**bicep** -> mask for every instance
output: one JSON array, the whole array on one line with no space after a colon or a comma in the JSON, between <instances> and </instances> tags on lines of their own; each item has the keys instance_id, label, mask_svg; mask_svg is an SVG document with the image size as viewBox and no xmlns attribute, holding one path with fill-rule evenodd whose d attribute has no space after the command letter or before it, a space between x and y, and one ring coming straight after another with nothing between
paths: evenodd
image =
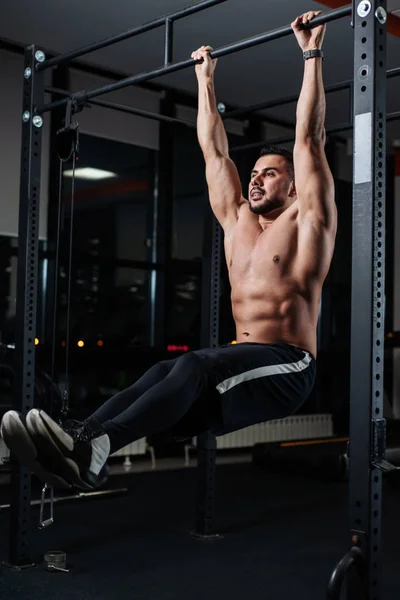
<instances>
[{"instance_id":1,"label":"bicep","mask_svg":"<svg viewBox=\"0 0 400 600\"><path fill-rule=\"evenodd\" d=\"M315 221L320 221L327 225L334 216L336 209L334 197L334 180L325 154L323 142L314 142L308 141L296 142L293 153L295 176L295 182L300 214L311 213Z\"/></svg>"},{"instance_id":2,"label":"bicep","mask_svg":"<svg viewBox=\"0 0 400 600\"><path fill-rule=\"evenodd\" d=\"M237 220L239 208L245 201L242 195L241 183L239 177L236 166L230 158L225 156L217 156L206 160L206 176L208 187L210 204L216 217L224 229Z\"/></svg>"},{"instance_id":3,"label":"bicep","mask_svg":"<svg viewBox=\"0 0 400 600\"><path fill-rule=\"evenodd\" d=\"M298 240L296 264L296 268L297 274L301 280L324 280L329 270L334 250L337 226L335 218L328 228L321 222L310 220L306 215L303 219L299 214L298 221Z\"/></svg>"}]
</instances>

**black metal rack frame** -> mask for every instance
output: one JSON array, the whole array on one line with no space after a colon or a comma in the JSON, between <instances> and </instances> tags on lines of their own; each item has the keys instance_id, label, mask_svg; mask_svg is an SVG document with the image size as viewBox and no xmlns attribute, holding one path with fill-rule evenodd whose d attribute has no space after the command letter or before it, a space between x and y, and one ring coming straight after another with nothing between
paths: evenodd
<instances>
[{"instance_id":1,"label":"black metal rack frame","mask_svg":"<svg viewBox=\"0 0 400 600\"><path fill-rule=\"evenodd\" d=\"M384 266L385 254L384 212L385 208L386 88L386 3L375 0L364 0L359 3L326 13L312 21L314 26L353 14L354 40L354 82L344 82L353 89L353 118L350 126L354 126L353 253L352 308L350 489L349 502L350 530L350 551L335 570L328 592L329 598L336 598L349 568L357 562L362 585L356 584L349 597L356 599L363 587L369 600L380 600L381 504L382 483L380 462L384 453L385 431L382 415L383 407ZM16 348L18 388L16 392L14 408L24 414L33 407L34 371L34 343L36 324L36 303L38 272L38 240L41 157L41 134L44 114L68 103L72 99L76 108L101 95L195 65L193 60L172 64L173 22L177 19L220 3L226 0L208 0L120 35L46 61L43 51L32 46L25 49L19 231ZM45 105L44 70L85 54L165 24L165 66L150 72L139 74L88 92L81 92ZM28 537L30 505L30 475L26 469L14 464L12 478L12 497L8 564L17 569L31 564ZM202 343L218 345L218 331L219 262L221 251L221 231L215 223L213 234L213 248L208 277L210 288L204 311ZM215 439L203 441L202 503L196 530L200 535L208 536L212 530L212 507L205 498L213 498ZM292 34L291 27L283 27L212 51L212 57L218 57ZM267 105L258 105L245 110L259 110ZM344 84L339 84L328 91L343 89ZM239 116L232 111L228 116Z\"/></svg>"}]
</instances>

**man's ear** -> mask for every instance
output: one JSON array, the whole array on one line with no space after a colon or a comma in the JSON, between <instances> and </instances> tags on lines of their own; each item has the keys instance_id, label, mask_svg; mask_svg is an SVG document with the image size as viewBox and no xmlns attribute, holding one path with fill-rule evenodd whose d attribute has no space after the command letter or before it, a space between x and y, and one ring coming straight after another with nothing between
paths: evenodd
<instances>
[{"instance_id":1,"label":"man's ear","mask_svg":"<svg viewBox=\"0 0 400 600\"><path fill-rule=\"evenodd\" d=\"M293 198L297 196L297 192L295 184L295 181L293 180L290 185L288 197Z\"/></svg>"}]
</instances>

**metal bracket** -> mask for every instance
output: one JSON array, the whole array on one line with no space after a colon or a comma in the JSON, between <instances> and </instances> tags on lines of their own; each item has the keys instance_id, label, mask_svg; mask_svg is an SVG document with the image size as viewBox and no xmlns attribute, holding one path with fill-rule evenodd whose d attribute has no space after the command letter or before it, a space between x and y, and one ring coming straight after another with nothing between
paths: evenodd
<instances>
[{"instance_id":1,"label":"metal bracket","mask_svg":"<svg viewBox=\"0 0 400 600\"><path fill-rule=\"evenodd\" d=\"M46 483L42 490L40 510L40 514L38 528L41 529L48 527L54 523L54 491L53 487L49 487ZM44 520L44 508L46 493L47 489L50 489L50 518Z\"/></svg>"},{"instance_id":2,"label":"metal bracket","mask_svg":"<svg viewBox=\"0 0 400 600\"><path fill-rule=\"evenodd\" d=\"M373 438L371 464L374 468L378 469L384 473L388 473L400 470L400 467L397 467L389 462L385 459L386 451L386 419L374 419L372 431Z\"/></svg>"},{"instance_id":3,"label":"metal bracket","mask_svg":"<svg viewBox=\"0 0 400 600\"><path fill-rule=\"evenodd\" d=\"M380 460L376 461L373 461L372 464L373 467L383 472L384 473L389 473L400 470L400 467L398 467L392 464L385 460Z\"/></svg>"},{"instance_id":4,"label":"metal bracket","mask_svg":"<svg viewBox=\"0 0 400 600\"><path fill-rule=\"evenodd\" d=\"M82 110L84 103L80 102L80 98L85 92L80 92L73 95L68 99L65 117L65 126L61 129L57 131L57 151L59 159L63 162L68 162L74 153L77 155L79 151L79 126L77 122L72 122L72 115Z\"/></svg>"}]
</instances>

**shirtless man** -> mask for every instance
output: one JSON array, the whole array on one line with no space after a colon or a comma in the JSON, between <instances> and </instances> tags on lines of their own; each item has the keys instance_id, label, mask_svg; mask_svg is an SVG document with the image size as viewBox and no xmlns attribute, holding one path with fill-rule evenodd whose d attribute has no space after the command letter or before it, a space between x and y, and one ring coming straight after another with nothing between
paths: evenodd
<instances>
[{"instance_id":1,"label":"shirtless man","mask_svg":"<svg viewBox=\"0 0 400 600\"><path fill-rule=\"evenodd\" d=\"M305 31L300 26L313 19L319 12L309 12L297 18L291 25L304 56L304 80L297 108L296 140L293 154L274 148L266 148L255 164L251 175L247 200L243 197L237 171L229 156L227 138L216 105L213 79L216 62L209 57L210 47L203 46L191 55L198 63L195 68L199 86L198 137L205 159L211 206L225 233L225 250L232 291L232 306L237 332L237 344L190 352L174 360L158 362L129 388L114 396L83 422L65 422L62 428L43 411L33 409L25 416L10 410L2 419L1 434L6 444L23 463L49 484L65 487L72 485L85 489L97 486L109 455L133 441L168 428L172 433L191 436L209 429L219 435L260 422L287 416L295 412L308 396L315 381L316 331L321 291L333 254L337 223L333 180L325 155L325 97L323 85L321 48L325 32L324 25Z\"/></svg>"}]
</instances>

